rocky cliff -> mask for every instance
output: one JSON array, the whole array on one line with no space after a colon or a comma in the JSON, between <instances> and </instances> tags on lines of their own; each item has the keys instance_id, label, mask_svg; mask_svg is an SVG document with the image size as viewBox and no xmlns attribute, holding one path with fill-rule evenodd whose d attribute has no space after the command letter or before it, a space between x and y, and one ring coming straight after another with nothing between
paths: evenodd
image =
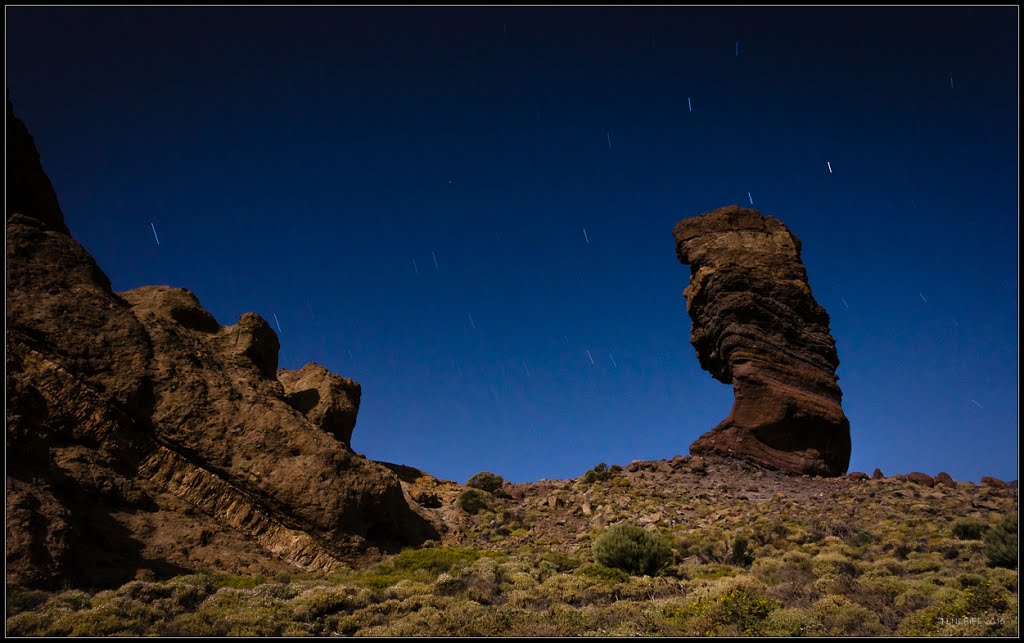
<instances>
[{"instance_id":1,"label":"rocky cliff","mask_svg":"<svg viewBox=\"0 0 1024 643\"><path fill-rule=\"evenodd\" d=\"M263 573L295 568L330 569L347 559L436 537L436 528L408 505L397 477L386 468L355 454L349 445L360 398L360 385L312 364L296 372L277 371L278 339L266 320L246 312L234 326L221 326L188 290L159 286L114 293L107 277L86 250L71 237L51 183L43 171L34 141L7 101L7 559L9 580L32 586L117 584L146 569L160 576L205 568L240 573Z\"/></svg>"},{"instance_id":2,"label":"rocky cliff","mask_svg":"<svg viewBox=\"0 0 1024 643\"><path fill-rule=\"evenodd\" d=\"M678 260L690 266L690 282L684 293L692 325L691 341L702 367L717 379L734 386L735 402L728 417L690 446L692 453L716 453L746 459L768 467L803 474L840 475L847 470L851 449L849 423L841 407L842 395L835 372L839 362L829 328L829 314L814 300L800 256L801 242L780 221L752 209L731 205L679 222L674 229Z\"/></svg>"}]
</instances>

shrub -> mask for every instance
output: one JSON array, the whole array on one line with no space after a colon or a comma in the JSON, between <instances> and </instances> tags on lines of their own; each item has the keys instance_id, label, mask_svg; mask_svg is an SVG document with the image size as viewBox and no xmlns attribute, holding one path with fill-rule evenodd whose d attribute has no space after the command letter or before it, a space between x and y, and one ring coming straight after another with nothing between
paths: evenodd
<instances>
[{"instance_id":1,"label":"shrub","mask_svg":"<svg viewBox=\"0 0 1024 643\"><path fill-rule=\"evenodd\" d=\"M663 569L672 559L672 552L670 546L662 536L648 532L641 528L633 525L616 525L608 530L595 540L592 547L595 560L602 565L620 569L634 575L645 574L654 575Z\"/></svg>"},{"instance_id":2,"label":"shrub","mask_svg":"<svg viewBox=\"0 0 1024 643\"><path fill-rule=\"evenodd\" d=\"M763 622L768 618L769 614L780 606L776 602L750 593L741 587L717 598L721 603L729 623L735 624L744 635L760 635Z\"/></svg>"},{"instance_id":3,"label":"shrub","mask_svg":"<svg viewBox=\"0 0 1024 643\"><path fill-rule=\"evenodd\" d=\"M965 588L955 597L921 610L909 616L900 624L897 634L912 636L944 634L943 629L952 624L968 622L968 619L974 619L994 627L982 635L1005 635L1001 628L1006 619L994 617L1007 613L1011 608L1007 593L986 580L978 585Z\"/></svg>"},{"instance_id":4,"label":"shrub","mask_svg":"<svg viewBox=\"0 0 1024 643\"><path fill-rule=\"evenodd\" d=\"M317 587L306 591L291 602L291 607L295 618L308 622L314 621L326 615L342 611L350 611L364 606L366 601L357 589L343 586L339 587Z\"/></svg>"},{"instance_id":5,"label":"shrub","mask_svg":"<svg viewBox=\"0 0 1024 643\"><path fill-rule=\"evenodd\" d=\"M33 590L8 582L6 586L7 606L8 615L20 612L33 609L43 604L48 600L49 596L46 592L39 590Z\"/></svg>"},{"instance_id":6,"label":"shrub","mask_svg":"<svg viewBox=\"0 0 1024 643\"><path fill-rule=\"evenodd\" d=\"M501 476L488 472L480 472L471 477L467 482L467 486L487 492L492 494L500 489L504 485L505 481Z\"/></svg>"},{"instance_id":7,"label":"shrub","mask_svg":"<svg viewBox=\"0 0 1024 643\"><path fill-rule=\"evenodd\" d=\"M1017 542L1018 532L1017 513L1007 514L997 525L987 531L984 536L984 553L990 566L1014 569L1018 567L1018 549Z\"/></svg>"},{"instance_id":8,"label":"shrub","mask_svg":"<svg viewBox=\"0 0 1024 643\"><path fill-rule=\"evenodd\" d=\"M624 469L619 465L613 465L609 468L607 464L602 462L586 472L582 478L582 482L589 484L599 481L607 481L620 472Z\"/></svg>"},{"instance_id":9,"label":"shrub","mask_svg":"<svg viewBox=\"0 0 1024 643\"><path fill-rule=\"evenodd\" d=\"M435 548L406 549L390 560L367 569L357 575L356 579L364 585L376 591L382 591L406 579L422 581L432 581L437 575L457 568L466 566L484 556L496 556L497 554L480 551L470 548L434 547Z\"/></svg>"},{"instance_id":10,"label":"shrub","mask_svg":"<svg viewBox=\"0 0 1024 643\"><path fill-rule=\"evenodd\" d=\"M830 595L817 602L810 611L824 631L822 636L869 636L882 634L884 630L878 616L868 609L842 596Z\"/></svg>"},{"instance_id":11,"label":"shrub","mask_svg":"<svg viewBox=\"0 0 1024 643\"><path fill-rule=\"evenodd\" d=\"M253 576L237 575L222 573L210 574L210 579L212 584L215 589L225 588L238 589L252 589L266 582L265 578L261 576Z\"/></svg>"},{"instance_id":12,"label":"shrub","mask_svg":"<svg viewBox=\"0 0 1024 643\"><path fill-rule=\"evenodd\" d=\"M406 549L399 553L391 562L394 569L409 572L424 569L434 575L450 571L455 568L471 564L484 556L494 556L494 554L464 547L441 547L430 549Z\"/></svg>"},{"instance_id":13,"label":"shrub","mask_svg":"<svg viewBox=\"0 0 1024 643\"><path fill-rule=\"evenodd\" d=\"M727 544L729 552L729 558L728 562L737 566L748 567L752 565L754 558L749 546L747 538L739 535L728 540Z\"/></svg>"},{"instance_id":14,"label":"shrub","mask_svg":"<svg viewBox=\"0 0 1024 643\"><path fill-rule=\"evenodd\" d=\"M558 573L570 571L579 566L578 560L558 551L552 550L546 552L540 556L539 562L541 567L548 567Z\"/></svg>"},{"instance_id":15,"label":"shrub","mask_svg":"<svg viewBox=\"0 0 1024 643\"><path fill-rule=\"evenodd\" d=\"M750 567L754 560L753 550L755 546L746 534L736 534L708 529L685 536L679 543L680 556L684 557L695 556L703 563L714 563L744 567Z\"/></svg>"},{"instance_id":16,"label":"shrub","mask_svg":"<svg viewBox=\"0 0 1024 643\"><path fill-rule=\"evenodd\" d=\"M489 494L478 489L471 488L462 492L457 499L457 505L464 511L470 514L476 514L484 510L490 509Z\"/></svg>"},{"instance_id":17,"label":"shrub","mask_svg":"<svg viewBox=\"0 0 1024 643\"><path fill-rule=\"evenodd\" d=\"M7 637L49 636L53 636L53 622L59 613L49 611L42 612L32 611L27 611L17 614L8 614L5 624ZM61 634L66 636L66 631Z\"/></svg>"},{"instance_id":18,"label":"shrub","mask_svg":"<svg viewBox=\"0 0 1024 643\"><path fill-rule=\"evenodd\" d=\"M836 537L848 544L860 546L868 544L872 539L870 534L854 527L843 521L819 519L811 523L803 534L795 541L799 544L803 544L820 542L829 537Z\"/></svg>"},{"instance_id":19,"label":"shrub","mask_svg":"<svg viewBox=\"0 0 1024 643\"><path fill-rule=\"evenodd\" d=\"M628 581L629 575L620 569L610 567L597 563L581 568L579 573L598 580L611 583L616 583Z\"/></svg>"},{"instance_id":20,"label":"shrub","mask_svg":"<svg viewBox=\"0 0 1024 643\"><path fill-rule=\"evenodd\" d=\"M987 528L985 524L980 522L967 520L960 520L953 525L952 532L954 537L959 540L980 540Z\"/></svg>"},{"instance_id":21,"label":"shrub","mask_svg":"<svg viewBox=\"0 0 1024 643\"><path fill-rule=\"evenodd\" d=\"M691 635L709 636L728 635L763 636L769 630L778 628L771 628L767 620L771 614L780 607L778 602L758 595L745 588L737 588L718 596L701 598L677 607L670 606L663 613L663 617L671 624L682 628ZM785 629L800 629L798 626Z\"/></svg>"},{"instance_id":22,"label":"shrub","mask_svg":"<svg viewBox=\"0 0 1024 643\"><path fill-rule=\"evenodd\" d=\"M764 636L781 637L810 636L823 636L825 632L823 627L814 617L810 610L799 608L788 608L773 611L765 621Z\"/></svg>"}]
</instances>

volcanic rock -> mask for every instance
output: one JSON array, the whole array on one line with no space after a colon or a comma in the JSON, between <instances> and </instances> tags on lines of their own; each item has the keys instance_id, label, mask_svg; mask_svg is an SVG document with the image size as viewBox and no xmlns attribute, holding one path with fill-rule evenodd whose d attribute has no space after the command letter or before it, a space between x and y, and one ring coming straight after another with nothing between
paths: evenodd
<instances>
[{"instance_id":1,"label":"volcanic rock","mask_svg":"<svg viewBox=\"0 0 1024 643\"><path fill-rule=\"evenodd\" d=\"M871 478L876 480L880 479L884 479L885 477L883 473L880 469L881 468L875 468L873 473L872 474Z\"/></svg>"},{"instance_id":2,"label":"volcanic rock","mask_svg":"<svg viewBox=\"0 0 1024 643\"><path fill-rule=\"evenodd\" d=\"M692 444L690 453L718 453L797 474L836 476L846 472L851 450L849 423L841 408L841 392L835 372L839 364L826 310L814 300L800 256L801 241L778 220L746 207L728 206L680 222L673 228L679 262L690 265L690 282L684 292L692 323L691 342L702 367L718 380L734 385L735 402L728 417Z\"/></svg>"},{"instance_id":3,"label":"volcanic rock","mask_svg":"<svg viewBox=\"0 0 1024 643\"><path fill-rule=\"evenodd\" d=\"M296 569L333 569L343 560L436 537L436 529L408 505L398 479L389 470L354 454L348 445L358 403L358 385L314 365L283 374L287 387L277 379L278 338L265 319L248 312L233 326L220 326L189 290L155 285L118 294L88 252L70 236L50 181L43 172L33 140L8 103L7 316L7 579L30 586L113 585L133 579L141 568L163 576L206 568L236 573L270 573Z\"/></svg>"},{"instance_id":4,"label":"volcanic rock","mask_svg":"<svg viewBox=\"0 0 1024 643\"><path fill-rule=\"evenodd\" d=\"M929 487L934 487L935 481L930 475L920 472L912 472L906 475L906 480L918 484Z\"/></svg>"},{"instance_id":5,"label":"volcanic rock","mask_svg":"<svg viewBox=\"0 0 1024 643\"><path fill-rule=\"evenodd\" d=\"M280 369L276 375L284 387L286 402L299 411L313 424L338 439L344 446L349 446L352 433L355 425L361 394L361 388L359 383L332 373L319 364L311 363L296 371Z\"/></svg>"},{"instance_id":6,"label":"volcanic rock","mask_svg":"<svg viewBox=\"0 0 1024 643\"><path fill-rule=\"evenodd\" d=\"M863 472L852 472L847 474L847 478L851 480L859 481L868 480L869 476Z\"/></svg>"},{"instance_id":7,"label":"volcanic rock","mask_svg":"<svg viewBox=\"0 0 1024 643\"><path fill-rule=\"evenodd\" d=\"M987 476L983 476L980 481L982 486L984 486L996 489L1008 489L1009 485L1004 481L1000 479L993 477Z\"/></svg>"},{"instance_id":8,"label":"volcanic rock","mask_svg":"<svg viewBox=\"0 0 1024 643\"><path fill-rule=\"evenodd\" d=\"M938 484L948 488L956 488L957 485L955 480L946 472L941 472L934 477L935 482Z\"/></svg>"},{"instance_id":9,"label":"volcanic rock","mask_svg":"<svg viewBox=\"0 0 1024 643\"><path fill-rule=\"evenodd\" d=\"M689 462L690 469L694 473L702 474L706 472L706 465L703 458L699 456L692 456Z\"/></svg>"}]
</instances>

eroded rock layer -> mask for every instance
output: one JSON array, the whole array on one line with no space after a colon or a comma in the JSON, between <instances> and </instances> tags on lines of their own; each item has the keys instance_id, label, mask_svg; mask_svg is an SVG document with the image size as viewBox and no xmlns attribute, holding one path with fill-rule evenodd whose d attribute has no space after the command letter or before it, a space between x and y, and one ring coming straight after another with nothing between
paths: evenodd
<instances>
[{"instance_id":1,"label":"eroded rock layer","mask_svg":"<svg viewBox=\"0 0 1024 643\"><path fill-rule=\"evenodd\" d=\"M408 505L397 477L384 467L355 454L348 446L360 400L358 384L310 364L297 383L283 371L289 390L278 380L278 338L267 322L254 313L245 313L234 326L221 326L189 290L159 286L117 293L89 253L70 236L49 180L43 172L33 140L8 103L7 312L7 579L31 586L122 584L144 568L161 576L204 569L244 573L271 573L296 568L327 569L373 548L392 549L437 536L435 528Z\"/></svg>"},{"instance_id":2,"label":"eroded rock layer","mask_svg":"<svg viewBox=\"0 0 1024 643\"><path fill-rule=\"evenodd\" d=\"M692 453L718 453L752 461L764 466L802 474L841 475L847 470L851 450L849 423L842 410L836 370L839 364L826 310L814 300L800 256L801 242L778 220L746 207L728 206L680 222L673 228L679 262L690 265L690 282L684 293L692 323L691 341L702 367L718 380L734 385L734 404L728 417L690 446Z\"/></svg>"}]
</instances>

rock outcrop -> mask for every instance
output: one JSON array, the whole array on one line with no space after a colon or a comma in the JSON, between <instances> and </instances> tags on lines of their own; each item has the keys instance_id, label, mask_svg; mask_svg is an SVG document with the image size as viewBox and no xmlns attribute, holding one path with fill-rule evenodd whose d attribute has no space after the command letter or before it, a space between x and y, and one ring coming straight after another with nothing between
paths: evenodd
<instances>
[{"instance_id":1,"label":"rock outcrop","mask_svg":"<svg viewBox=\"0 0 1024 643\"><path fill-rule=\"evenodd\" d=\"M286 401L294 408L302 412L307 419L322 430L334 436L340 442L348 448L355 424L361 395L361 388L358 382L336 375L319 364L311 363L296 371L279 370L277 375L284 388Z\"/></svg>"},{"instance_id":2,"label":"rock outcrop","mask_svg":"<svg viewBox=\"0 0 1024 643\"><path fill-rule=\"evenodd\" d=\"M841 392L835 372L839 362L830 332L828 314L813 298L800 256L801 242L781 222L752 209L731 205L679 222L674 229L678 260L690 266L690 282L684 293L692 323L691 341L702 367L720 381L734 385L735 402L728 417L690 446L691 453L716 453L745 459L768 467L801 474L836 476L847 472L851 447L848 421L841 408Z\"/></svg>"},{"instance_id":3,"label":"rock outcrop","mask_svg":"<svg viewBox=\"0 0 1024 643\"><path fill-rule=\"evenodd\" d=\"M278 338L265 319L246 312L234 326L221 326L189 290L159 286L114 293L109 280L86 250L70 236L50 181L43 172L33 140L8 103L7 314L7 579L39 588L64 584L99 586L123 583L145 568L160 576L204 569L246 573L271 573L288 569L331 569L342 561L436 537L436 528L408 505L397 477L384 467L354 454L348 445L359 403L359 385L313 364L295 372L277 371Z\"/></svg>"}]
</instances>

